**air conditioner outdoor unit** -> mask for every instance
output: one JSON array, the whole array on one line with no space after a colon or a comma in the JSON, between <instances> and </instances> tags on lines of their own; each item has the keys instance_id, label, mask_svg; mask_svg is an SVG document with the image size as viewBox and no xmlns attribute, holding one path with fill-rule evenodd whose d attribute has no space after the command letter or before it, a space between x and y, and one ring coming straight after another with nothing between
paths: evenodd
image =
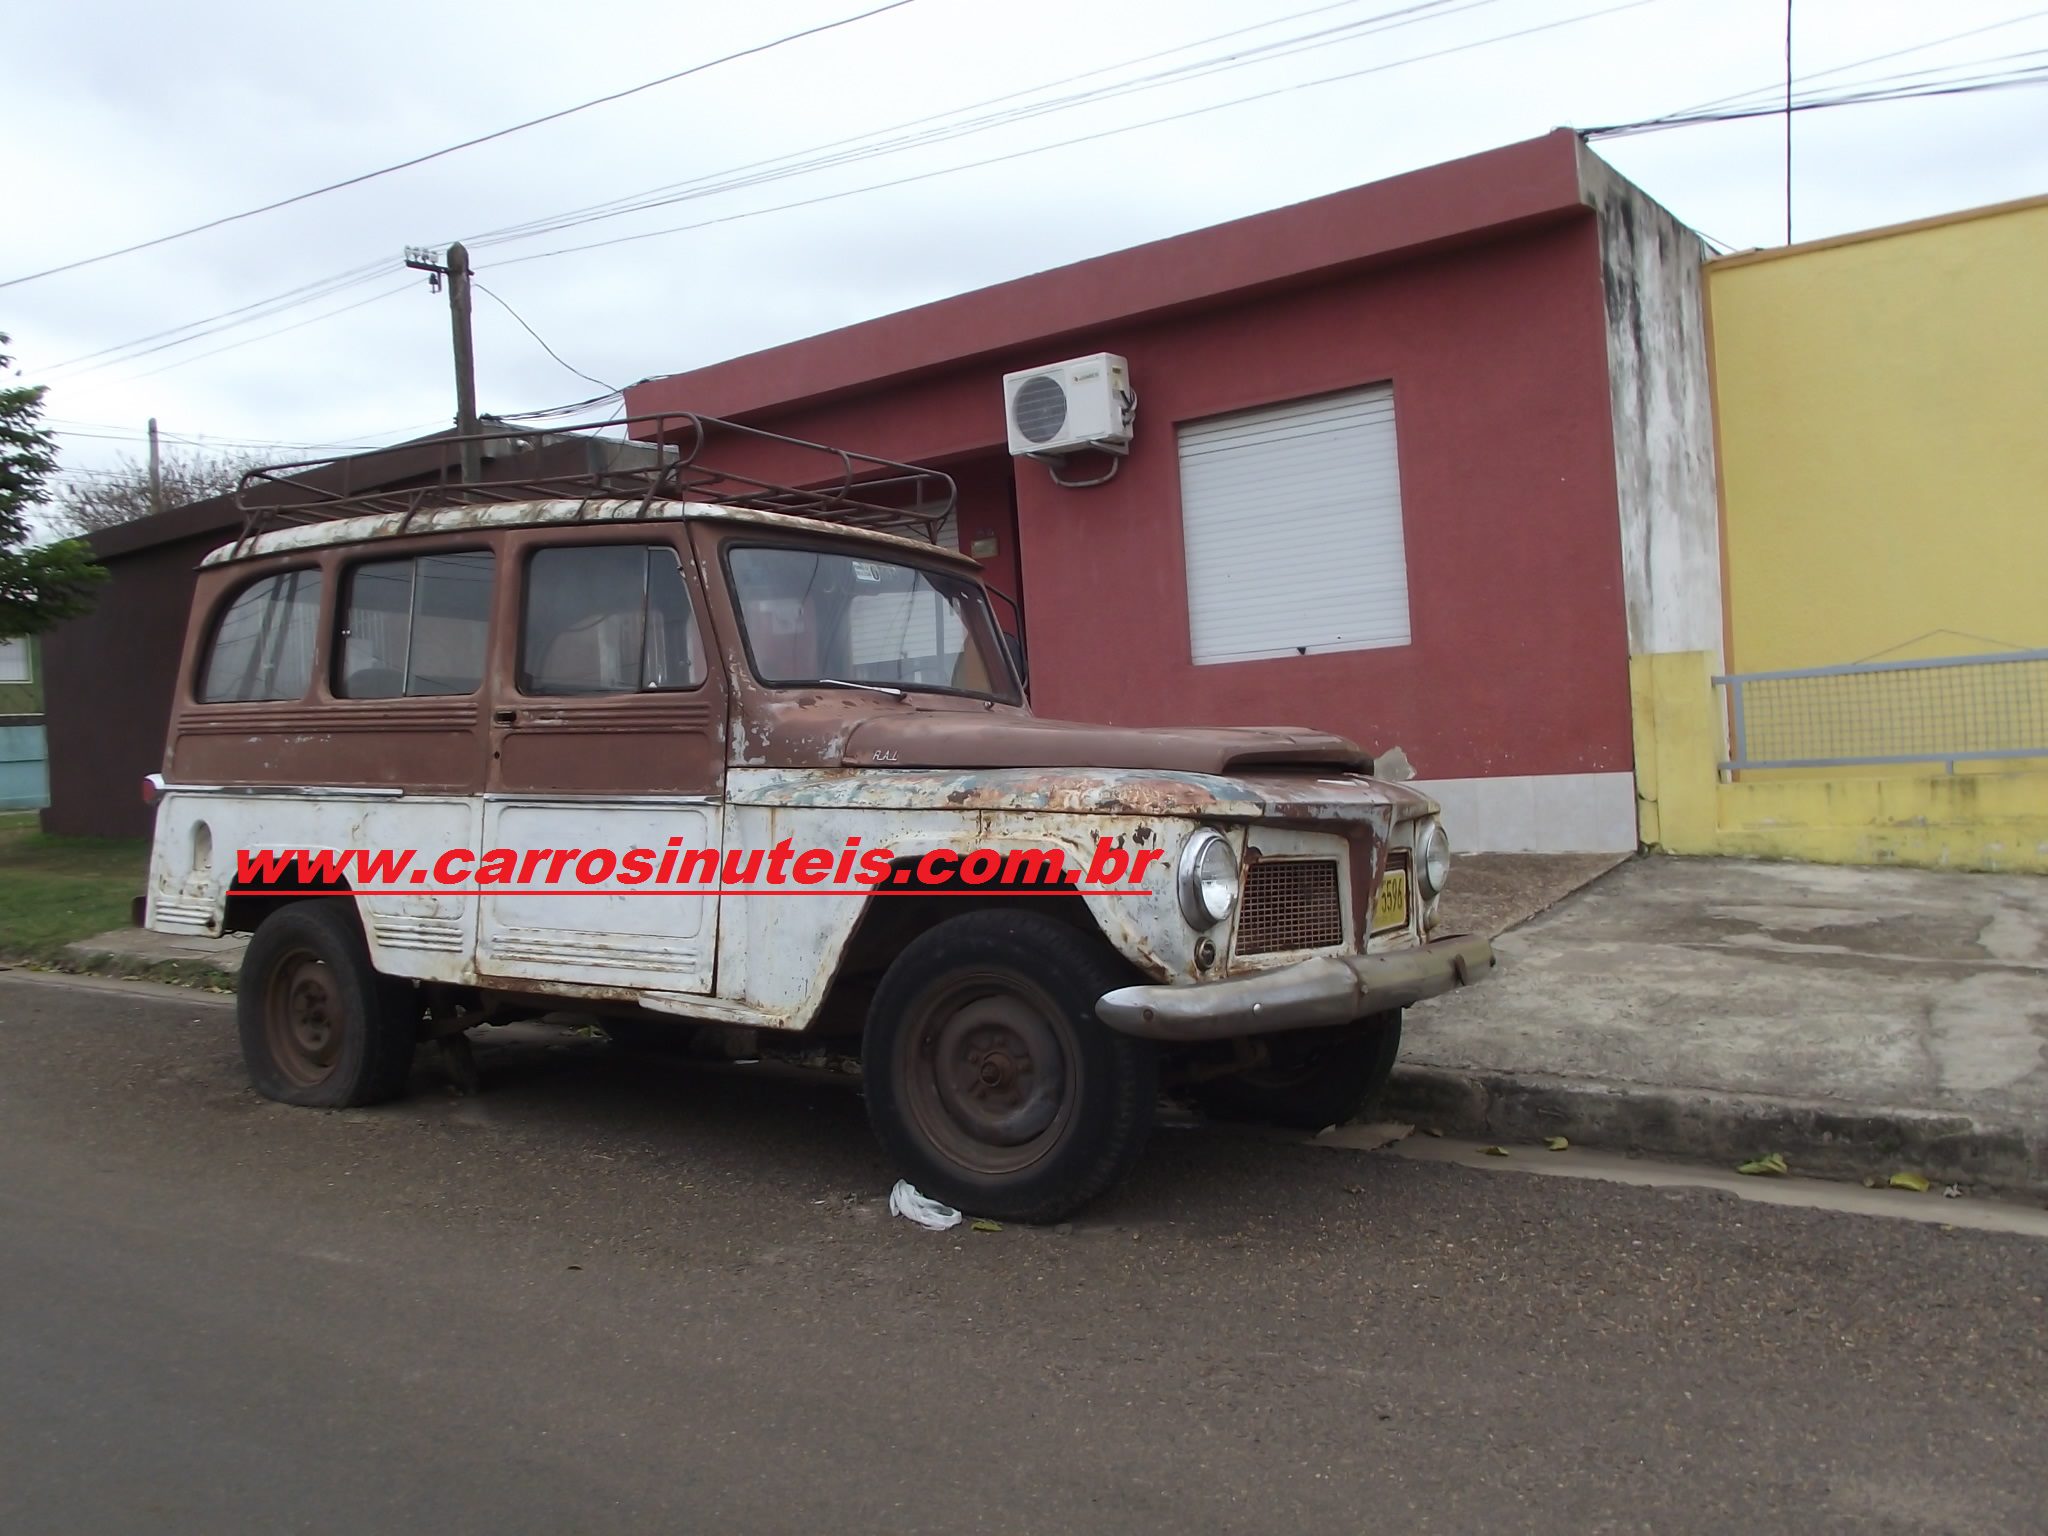
<instances>
[{"instance_id":1,"label":"air conditioner outdoor unit","mask_svg":"<svg viewBox=\"0 0 2048 1536\"><path fill-rule=\"evenodd\" d=\"M1136 402L1130 386L1128 365L1124 357L1103 353L1005 375L1004 384L1009 451L1014 455L1053 460L1081 450L1094 449L1121 455L1129 452Z\"/></svg>"}]
</instances>

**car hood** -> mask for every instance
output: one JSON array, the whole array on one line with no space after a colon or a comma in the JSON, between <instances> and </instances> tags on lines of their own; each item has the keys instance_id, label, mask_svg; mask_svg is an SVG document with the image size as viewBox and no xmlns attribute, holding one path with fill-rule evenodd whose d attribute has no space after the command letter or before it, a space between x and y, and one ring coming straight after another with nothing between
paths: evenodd
<instances>
[{"instance_id":1,"label":"car hood","mask_svg":"<svg viewBox=\"0 0 2048 1536\"><path fill-rule=\"evenodd\" d=\"M1435 802L1411 785L1382 782L1356 772L1283 771L1225 776L1156 769L1026 768L966 769L907 768L886 765L872 768L730 768L727 777L727 804L770 808L927 810L1158 817L1215 820L1267 820L1347 832L1362 824L1384 838L1394 824L1436 812Z\"/></svg>"},{"instance_id":2,"label":"car hood","mask_svg":"<svg viewBox=\"0 0 2048 1536\"><path fill-rule=\"evenodd\" d=\"M1166 772L1224 776L1274 770L1370 771L1371 756L1347 738L1298 727L1212 727L1128 728L1019 715L952 712L919 712L873 716L856 725L843 740L842 767L984 769L1086 769Z\"/></svg>"}]
</instances>

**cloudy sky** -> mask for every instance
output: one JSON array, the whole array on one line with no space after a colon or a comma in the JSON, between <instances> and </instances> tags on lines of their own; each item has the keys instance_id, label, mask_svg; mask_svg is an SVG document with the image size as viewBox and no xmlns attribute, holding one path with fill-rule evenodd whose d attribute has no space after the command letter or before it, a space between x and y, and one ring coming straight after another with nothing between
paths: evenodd
<instances>
[{"instance_id":1,"label":"cloudy sky","mask_svg":"<svg viewBox=\"0 0 2048 1536\"><path fill-rule=\"evenodd\" d=\"M0 320L27 381L47 383L69 475L104 473L157 416L172 445L246 446L282 458L296 446L374 443L446 426L452 407L446 302L401 265L404 246L469 241L481 280L561 355L556 362L496 299L479 294L475 338L484 410L528 412L780 342L902 307L1548 131L1640 120L1725 99L1764 102L1782 87L1784 0L913 0L858 21L395 173L151 249L0 289ZM886 0L760 0L746 6L624 0L433 7L412 1L73 0L5 7L0 283L338 181L884 4ZM1795 234L1800 240L2048 191L2048 89L2025 88L1802 113L1795 121ZM2048 64L2048 10L2009 0L1796 0L1795 71L1815 94L1979 76ZM1696 228L1736 249L1783 240L1782 121L1773 117L1603 141L1600 152ZM595 219L620 199L661 204Z\"/></svg>"}]
</instances>

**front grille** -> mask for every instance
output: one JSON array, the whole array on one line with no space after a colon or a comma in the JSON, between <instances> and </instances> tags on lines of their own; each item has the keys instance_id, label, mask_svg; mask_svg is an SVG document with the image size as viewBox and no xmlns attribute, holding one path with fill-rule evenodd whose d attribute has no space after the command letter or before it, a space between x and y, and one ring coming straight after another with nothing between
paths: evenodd
<instances>
[{"instance_id":1,"label":"front grille","mask_svg":"<svg viewBox=\"0 0 2048 1536\"><path fill-rule=\"evenodd\" d=\"M1239 956L1332 947L1343 943L1342 910L1337 862L1333 860L1263 859L1251 864L1245 873L1235 947Z\"/></svg>"}]
</instances>

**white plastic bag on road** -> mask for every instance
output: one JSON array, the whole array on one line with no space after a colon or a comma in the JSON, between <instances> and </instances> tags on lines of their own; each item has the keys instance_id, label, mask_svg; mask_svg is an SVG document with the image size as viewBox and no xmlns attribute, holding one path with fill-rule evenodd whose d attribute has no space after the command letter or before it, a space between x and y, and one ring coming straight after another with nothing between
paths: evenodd
<instances>
[{"instance_id":1,"label":"white plastic bag on road","mask_svg":"<svg viewBox=\"0 0 2048 1536\"><path fill-rule=\"evenodd\" d=\"M922 1195L909 1181L899 1180L892 1189L889 1202L892 1213L932 1230L943 1231L958 1225L963 1218L961 1212Z\"/></svg>"}]
</instances>

